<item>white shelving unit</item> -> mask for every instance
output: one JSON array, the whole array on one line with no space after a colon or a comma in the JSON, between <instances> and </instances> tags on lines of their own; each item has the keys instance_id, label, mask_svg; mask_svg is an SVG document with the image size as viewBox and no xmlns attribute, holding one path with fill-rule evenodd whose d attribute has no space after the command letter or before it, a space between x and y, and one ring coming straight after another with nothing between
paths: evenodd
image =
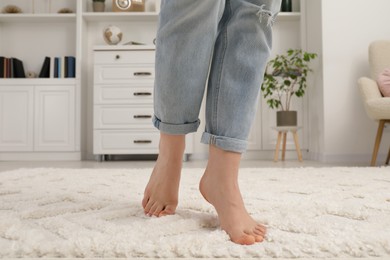
<instances>
[{"instance_id":1,"label":"white shelving unit","mask_svg":"<svg viewBox=\"0 0 390 260\"><path fill-rule=\"evenodd\" d=\"M108 25L115 25L121 28L124 36L121 44L113 48L117 50L124 50L151 47L157 31L158 13L149 9L141 13L119 13L111 12L110 1L106 1L106 11L99 13L91 12L92 0L0 0L0 9L9 4L20 6L24 12L20 14L0 14L0 56L15 57L23 61L26 72L32 71L39 74L45 56L76 56L76 78L68 79L0 79L0 160L68 160L93 159L93 49L113 49L103 41L102 32ZM275 22L275 53L283 51L290 45L298 47L303 46L303 19L299 11L289 13L280 13ZM271 129L274 111L270 112L265 108L263 102L260 102L260 112L251 135L250 151L266 151L274 147L274 136L268 129ZM147 46L122 46L128 41L144 42ZM60 14L56 12L63 7L69 8L75 12L68 14ZM301 147L305 148L305 138L299 136L303 143ZM301 2L301 9L306 0L293 0ZM62 123L57 117L67 117ZM198 141L199 136L195 136L194 142Z\"/></svg>"},{"instance_id":2,"label":"white shelving unit","mask_svg":"<svg viewBox=\"0 0 390 260\"><path fill-rule=\"evenodd\" d=\"M81 102L80 93L80 73L76 73L76 78L14 78L0 79L0 160L81 160L80 134L80 106ZM14 1L1 0L0 9L10 4L18 6L22 9L23 13L17 14L0 14L0 56L11 58L17 58L23 62L25 73L32 72L39 75L45 57L57 57L72 56L76 57L76 68L80 66L80 57L77 50L80 43L77 37L77 0L56 0L53 4L46 1L35 0L33 6L32 1L12 0ZM74 13L60 14L56 12L61 8L70 8Z\"/></svg>"}]
</instances>

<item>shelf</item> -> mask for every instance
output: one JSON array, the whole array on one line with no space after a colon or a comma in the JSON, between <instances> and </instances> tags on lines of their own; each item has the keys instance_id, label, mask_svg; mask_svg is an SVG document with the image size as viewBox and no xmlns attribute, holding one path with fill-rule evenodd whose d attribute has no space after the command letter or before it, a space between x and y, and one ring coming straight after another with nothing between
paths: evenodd
<instances>
[{"instance_id":1,"label":"shelf","mask_svg":"<svg viewBox=\"0 0 390 260\"><path fill-rule=\"evenodd\" d=\"M124 50L122 51L129 50L155 50L155 45L97 45L93 47L93 50L98 51L103 51L110 50L119 51Z\"/></svg>"},{"instance_id":2,"label":"shelf","mask_svg":"<svg viewBox=\"0 0 390 260\"><path fill-rule=\"evenodd\" d=\"M159 14L155 12L126 12L122 13L118 12L119 13L113 12L86 12L82 15L86 21L93 22L103 22L110 21L108 22L139 21L146 21L157 22ZM299 21L301 16L300 12L280 12L278 15L276 20L287 21Z\"/></svg>"},{"instance_id":3,"label":"shelf","mask_svg":"<svg viewBox=\"0 0 390 260\"><path fill-rule=\"evenodd\" d=\"M60 14L54 13L56 14L0 14L0 22L24 23L29 22L27 23L34 22L40 23L43 22L76 22L76 14Z\"/></svg>"},{"instance_id":4,"label":"shelf","mask_svg":"<svg viewBox=\"0 0 390 260\"><path fill-rule=\"evenodd\" d=\"M50 78L11 78L3 79L5 78L1 79L0 80L0 86L7 86L11 85L13 86L17 85L21 86L32 85L75 85L77 79L73 78L59 78L61 79L54 78L56 79Z\"/></svg>"},{"instance_id":5,"label":"shelf","mask_svg":"<svg viewBox=\"0 0 390 260\"><path fill-rule=\"evenodd\" d=\"M298 12L280 12L277 17L276 20L277 21L299 21L301 17L301 14Z\"/></svg>"},{"instance_id":6,"label":"shelf","mask_svg":"<svg viewBox=\"0 0 390 260\"><path fill-rule=\"evenodd\" d=\"M113 12L86 12L83 14L83 18L87 21L94 22L108 22L106 21L113 22L134 21L155 22L157 22L159 14L155 12L122 12L124 13L118 12L119 13Z\"/></svg>"}]
</instances>

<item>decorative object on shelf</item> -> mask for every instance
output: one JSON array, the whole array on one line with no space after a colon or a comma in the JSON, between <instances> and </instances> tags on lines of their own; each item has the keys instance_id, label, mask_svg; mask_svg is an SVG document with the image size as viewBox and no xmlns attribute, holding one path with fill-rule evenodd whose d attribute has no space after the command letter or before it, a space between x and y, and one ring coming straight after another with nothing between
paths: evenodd
<instances>
[{"instance_id":1,"label":"decorative object on shelf","mask_svg":"<svg viewBox=\"0 0 390 260\"><path fill-rule=\"evenodd\" d=\"M307 74L312 71L309 66L310 62L317 57L317 54L305 52L300 49L289 49L286 54L278 55L273 59L268 62L264 76L264 81L261 87L262 94L267 101L268 106L272 109L276 109L281 108L281 111L277 111L277 126L297 126L297 115L296 111L290 111L291 100L293 96L300 97L304 96L307 85Z\"/></svg>"},{"instance_id":2,"label":"decorative object on shelf","mask_svg":"<svg viewBox=\"0 0 390 260\"><path fill-rule=\"evenodd\" d=\"M120 28L116 26L110 25L108 27L103 30L103 37L106 43L110 45L116 45L122 40L123 34Z\"/></svg>"},{"instance_id":3,"label":"decorative object on shelf","mask_svg":"<svg viewBox=\"0 0 390 260\"><path fill-rule=\"evenodd\" d=\"M58 13L61 14L66 14L73 13L73 10L69 8L63 8L59 10Z\"/></svg>"},{"instance_id":4,"label":"decorative object on shelf","mask_svg":"<svg viewBox=\"0 0 390 260\"><path fill-rule=\"evenodd\" d=\"M29 71L28 73L27 71L26 77L29 78L36 78L37 76L35 72Z\"/></svg>"},{"instance_id":5,"label":"decorative object on shelf","mask_svg":"<svg viewBox=\"0 0 390 260\"><path fill-rule=\"evenodd\" d=\"M94 13L95 12L104 12L105 10L105 0L91 0L93 1L93 5L92 5Z\"/></svg>"},{"instance_id":6,"label":"decorative object on shelf","mask_svg":"<svg viewBox=\"0 0 390 260\"><path fill-rule=\"evenodd\" d=\"M133 41L129 41L129 42L122 44L125 45L145 45L147 44L139 42Z\"/></svg>"},{"instance_id":7,"label":"decorative object on shelf","mask_svg":"<svg viewBox=\"0 0 390 260\"><path fill-rule=\"evenodd\" d=\"M17 7L19 6L13 5L8 5L3 8L2 13L11 14L23 13L22 12L21 8Z\"/></svg>"},{"instance_id":8,"label":"decorative object on shelf","mask_svg":"<svg viewBox=\"0 0 390 260\"><path fill-rule=\"evenodd\" d=\"M112 5L112 10L115 12L144 12L145 10L145 0L113 0Z\"/></svg>"},{"instance_id":9,"label":"decorative object on shelf","mask_svg":"<svg viewBox=\"0 0 390 260\"><path fill-rule=\"evenodd\" d=\"M292 12L292 0L282 0L281 11L284 12Z\"/></svg>"}]
</instances>

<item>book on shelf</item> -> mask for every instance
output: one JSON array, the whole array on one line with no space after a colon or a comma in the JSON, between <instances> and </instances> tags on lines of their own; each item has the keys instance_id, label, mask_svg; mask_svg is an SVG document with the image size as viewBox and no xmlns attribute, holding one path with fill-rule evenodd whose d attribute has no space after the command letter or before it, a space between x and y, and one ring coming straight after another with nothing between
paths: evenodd
<instances>
[{"instance_id":1,"label":"book on shelf","mask_svg":"<svg viewBox=\"0 0 390 260\"><path fill-rule=\"evenodd\" d=\"M3 57L1 55L0 60L0 78L26 78L23 63L22 61L16 58L12 57L13 58Z\"/></svg>"},{"instance_id":2,"label":"book on shelf","mask_svg":"<svg viewBox=\"0 0 390 260\"><path fill-rule=\"evenodd\" d=\"M50 78L50 57L45 57L41 70L39 74L39 78Z\"/></svg>"},{"instance_id":3,"label":"book on shelf","mask_svg":"<svg viewBox=\"0 0 390 260\"><path fill-rule=\"evenodd\" d=\"M42 78L75 78L76 74L76 61L75 57L71 56L54 57L50 57L46 56L44 60L39 77Z\"/></svg>"}]
</instances>

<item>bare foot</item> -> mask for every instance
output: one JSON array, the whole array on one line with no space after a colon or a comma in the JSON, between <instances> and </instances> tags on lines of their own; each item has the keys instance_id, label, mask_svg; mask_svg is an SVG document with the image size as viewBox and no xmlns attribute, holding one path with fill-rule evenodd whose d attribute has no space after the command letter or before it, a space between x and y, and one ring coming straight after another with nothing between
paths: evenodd
<instances>
[{"instance_id":1,"label":"bare foot","mask_svg":"<svg viewBox=\"0 0 390 260\"><path fill-rule=\"evenodd\" d=\"M160 145L160 152L155 166L152 173L149 181L145 189L142 204L145 214L149 216L157 216L157 217L174 214L178 203L178 194L184 149L185 145L185 137L181 135L171 135L161 134Z\"/></svg>"},{"instance_id":2,"label":"bare foot","mask_svg":"<svg viewBox=\"0 0 390 260\"><path fill-rule=\"evenodd\" d=\"M250 245L264 240L266 229L264 226L256 222L248 213L245 208L238 184L238 175L239 163L241 158L241 154L224 151L214 146L210 145L210 153L209 162L200 183L200 191L205 199L214 206L217 212L221 227L224 230L229 234L231 240L235 243L245 245Z\"/></svg>"}]
</instances>

